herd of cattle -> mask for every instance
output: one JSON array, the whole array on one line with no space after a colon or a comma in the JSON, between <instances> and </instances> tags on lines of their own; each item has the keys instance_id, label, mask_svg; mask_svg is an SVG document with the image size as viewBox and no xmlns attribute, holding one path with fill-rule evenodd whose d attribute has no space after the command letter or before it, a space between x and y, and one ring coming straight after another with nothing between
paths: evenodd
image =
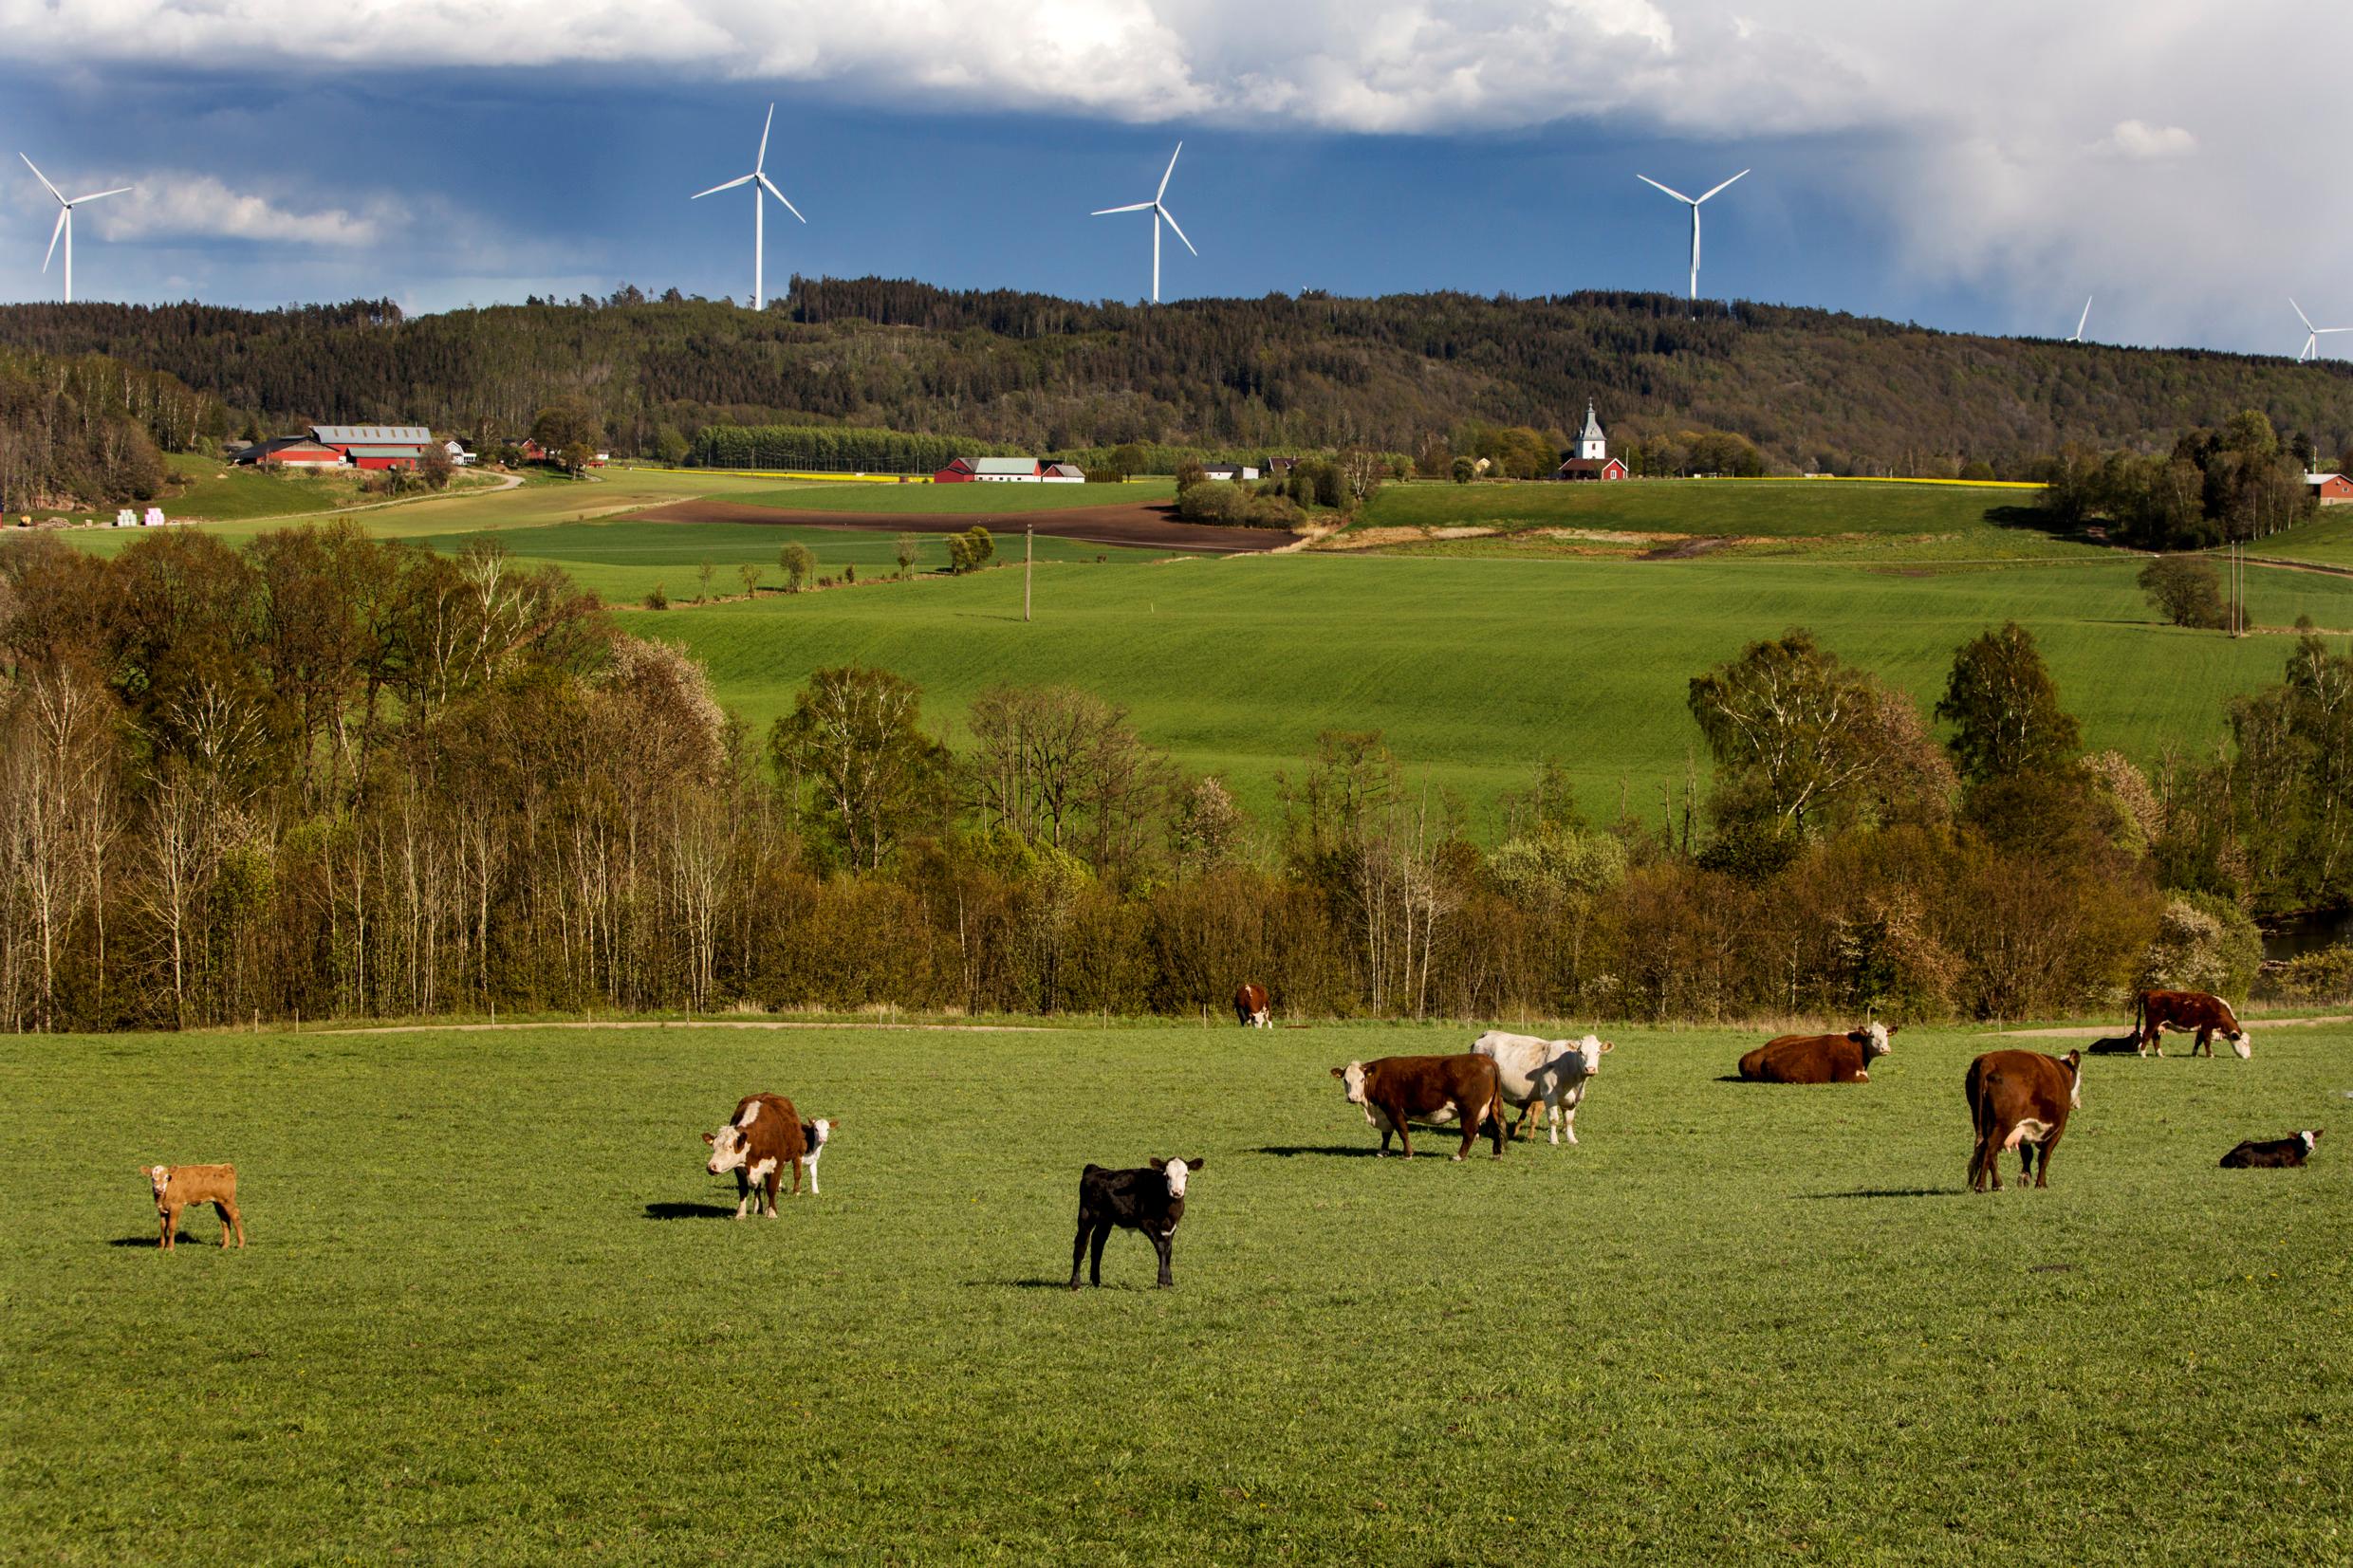
<instances>
[{"instance_id":1,"label":"herd of cattle","mask_svg":"<svg viewBox=\"0 0 2353 1568\"><path fill-rule=\"evenodd\" d=\"M1377 1154L1386 1156L1393 1136L1412 1158L1411 1123L1462 1129L1454 1161L1462 1161L1484 1131L1497 1159L1540 1109L1552 1144L1576 1143L1575 1114L1614 1044L1590 1034L1573 1042L1497 1031L1483 1032L1464 1054L1386 1058L1330 1069L1381 1139ZM2081 1098L2082 1050L2057 1056L2009 1048L1980 1055L1970 1063L1963 1084L1974 1138L1967 1174L1971 1190L2000 1190L1999 1155L2015 1151L2021 1158L2020 1181L2046 1188L2049 1159ZM805 1172L815 1196L820 1156L842 1123L839 1117L804 1120L789 1099L768 1092L745 1096L722 1128L703 1134L709 1174L736 1176L739 1221L749 1211L776 1218L780 1186L788 1171L796 1197ZM1099 1287L1102 1248L1116 1227L1141 1231L1158 1253L1159 1287L1172 1287L1171 1255L1190 1177L1206 1168L1204 1158L1156 1158L1140 1169L1083 1168L1069 1288L1079 1289L1083 1262ZM1871 1061L1890 1053L1897 1027L1874 1022L1843 1034L1780 1036L1738 1059L1737 1075L1744 1081L1799 1084L1866 1084ZM2251 1041L2227 1003L2205 992L2140 991L2132 1034L2092 1043L2092 1051L2160 1056L2168 1028L2192 1032L2196 1056L2220 1035L2242 1060L2251 1059ZM211 1203L222 1222L221 1246L246 1245L232 1164L141 1167L156 1200L162 1250L173 1250L182 1210ZM2219 1161L2229 1169L2301 1167L2323 1135L2316 1128L2277 1139L2242 1141ZM1233 999L1237 1021L1247 1027L1271 1027L1271 1007L1264 987L1246 983ZM1519 1120L1506 1129L1507 1110L1514 1108Z\"/></svg>"}]
</instances>

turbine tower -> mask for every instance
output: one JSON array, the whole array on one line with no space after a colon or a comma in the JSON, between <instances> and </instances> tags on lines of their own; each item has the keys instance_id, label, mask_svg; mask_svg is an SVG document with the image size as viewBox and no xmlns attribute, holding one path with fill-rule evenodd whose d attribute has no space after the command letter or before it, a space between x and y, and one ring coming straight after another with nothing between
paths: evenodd
<instances>
[{"instance_id":1,"label":"turbine tower","mask_svg":"<svg viewBox=\"0 0 2353 1568\"><path fill-rule=\"evenodd\" d=\"M21 151L20 157L53 197L60 203L61 211L43 267L45 274L57 252L60 237L64 242L64 302L72 303L72 217L74 208L80 204L128 192L135 187L123 187L96 193L74 198L66 198Z\"/></svg>"},{"instance_id":2,"label":"turbine tower","mask_svg":"<svg viewBox=\"0 0 2353 1568\"><path fill-rule=\"evenodd\" d=\"M1197 259L1198 254L1162 201L1182 145L1181 140L1174 152L1154 197L1145 202L1095 211L1089 215L1104 215L1149 210L1153 214L1153 267L1151 300L1158 304L1160 263L1160 224L1163 220Z\"/></svg>"},{"instance_id":3,"label":"turbine tower","mask_svg":"<svg viewBox=\"0 0 2353 1568\"><path fill-rule=\"evenodd\" d=\"M2318 337L2333 334L2353 331L2353 327L2338 327L2321 328L2314 326L2291 296L2289 302L2302 323L2307 328L2307 339L2296 357L2299 362L2319 358Z\"/></svg>"},{"instance_id":4,"label":"turbine tower","mask_svg":"<svg viewBox=\"0 0 2353 1568\"><path fill-rule=\"evenodd\" d=\"M1700 206L1751 171L1745 169L1695 199L1638 173L1639 179L1690 206L1692 218L1690 276L1690 299L1695 303L1697 279L1700 261Z\"/></svg>"},{"instance_id":5,"label":"turbine tower","mask_svg":"<svg viewBox=\"0 0 2353 1568\"><path fill-rule=\"evenodd\" d=\"M2084 341L2083 336L2088 317L2088 313L2094 296L2087 295L2086 302L2079 321L2078 326L2067 341L2078 343Z\"/></svg>"},{"instance_id":6,"label":"turbine tower","mask_svg":"<svg viewBox=\"0 0 2353 1568\"><path fill-rule=\"evenodd\" d=\"M752 309L765 310L764 275L764 234L765 204L761 194L772 196L805 225L806 220L764 173L765 154L772 125L774 104L770 102L752 172L699 193L689 199L696 199L749 184L753 186L755 221L754 226L754 287L752 293Z\"/></svg>"}]
</instances>

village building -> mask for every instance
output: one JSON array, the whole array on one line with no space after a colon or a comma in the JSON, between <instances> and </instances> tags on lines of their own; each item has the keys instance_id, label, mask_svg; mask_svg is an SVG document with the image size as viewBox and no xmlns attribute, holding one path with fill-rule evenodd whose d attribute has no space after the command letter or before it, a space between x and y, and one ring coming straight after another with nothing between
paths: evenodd
<instances>
[{"instance_id":1,"label":"village building","mask_svg":"<svg viewBox=\"0 0 2353 1568\"><path fill-rule=\"evenodd\" d=\"M1083 483L1085 475L1076 465L1065 463L1046 464L1032 458L992 457L967 458L959 456L933 474L934 483L1005 482Z\"/></svg>"},{"instance_id":2,"label":"village building","mask_svg":"<svg viewBox=\"0 0 2353 1568\"><path fill-rule=\"evenodd\" d=\"M2353 503L2353 478L2343 473L2307 471L2305 476L2306 482L2322 506Z\"/></svg>"},{"instance_id":3,"label":"village building","mask_svg":"<svg viewBox=\"0 0 2353 1568\"><path fill-rule=\"evenodd\" d=\"M1550 476L1555 479L1568 481L1605 481L1623 480L1629 478L1629 470L1623 460L1608 455L1605 436L1593 406L1589 401L1586 420L1577 440L1574 456L1565 459Z\"/></svg>"}]
</instances>

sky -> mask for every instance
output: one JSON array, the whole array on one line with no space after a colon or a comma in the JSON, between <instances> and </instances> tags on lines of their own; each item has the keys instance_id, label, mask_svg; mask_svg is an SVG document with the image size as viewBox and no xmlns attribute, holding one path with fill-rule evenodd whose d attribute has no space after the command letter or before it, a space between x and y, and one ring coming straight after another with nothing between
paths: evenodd
<instances>
[{"instance_id":1,"label":"sky","mask_svg":"<svg viewBox=\"0 0 2353 1568\"><path fill-rule=\"evenodd\" d=\"M2321 325L2353 324L2353 202L2344 199L2353 98L2342 91L2353 7L2306 0L0 0L0 132L68 194L135 184L76 215L76 297L252 305L388 296L417 312L637 286L745 298L752 287L750 192L687 198L750 169L769 103L777 105L767 171L808 221L769 209L767 294L781 296L791 274L899 277L1088 298L1141 299L1150 286L1150 218L1089 211L1148 198L1181 138L1166 202L1201 255L1165 240L1161 297L1685 288L1688 212L1636 175L1696 194L1744 168L1754 171L1705 207L1701 293L1889 317L1954 330L2066 337L2090 295L2089 339L2294 354L2305 339L2290 296ZM58 298L60 267L42 268L57 203L15 157L0 175L0 301ZM2320 340L2325 353L2353 355L2350 331Z\"/></svg>"}]
</instances>

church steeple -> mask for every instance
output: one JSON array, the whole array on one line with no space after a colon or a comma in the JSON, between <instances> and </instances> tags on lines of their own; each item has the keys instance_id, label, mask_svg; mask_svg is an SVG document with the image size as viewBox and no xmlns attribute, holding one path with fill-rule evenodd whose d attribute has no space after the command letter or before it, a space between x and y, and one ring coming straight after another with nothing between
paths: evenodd
<instances>
[{"instance_id":1,"label":"church steeple","mask_svg":"<svg viewBox=\"0 0 2353 1568\"><path fill-rule=\"evenodd\" d=\"M1607 455L1605 436L1596 415L1593 405L1589 399L1586 420L1577 443L1577 456L1581 459L1605 460Z\"/></svg>"}]
</instances>

